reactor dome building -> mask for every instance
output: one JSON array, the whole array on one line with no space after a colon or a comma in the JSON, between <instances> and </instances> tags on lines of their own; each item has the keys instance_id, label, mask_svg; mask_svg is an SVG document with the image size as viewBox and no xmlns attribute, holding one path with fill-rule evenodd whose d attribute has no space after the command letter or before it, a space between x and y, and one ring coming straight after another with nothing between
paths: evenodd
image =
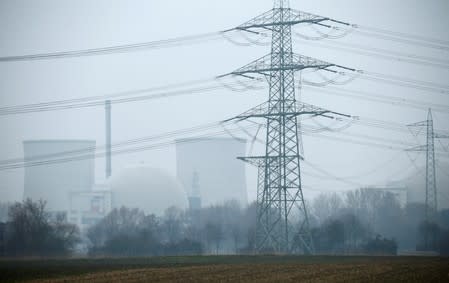
<instances>
[{"instance_id":1,"label":"reactor dome building","mask_svg":"<svg viewBox=\"0 0 449 283\"><path fill-rule=\"evenodd\" d=\"M129 166L120 172L114 175L109 181L109 186L111 190L112 198L112 208L119 208L123 206L130 208L138 208L142 210L147 214L151 214L162 215L167 208L174 206L183 209L187 209L187 196L181 184L172 176L163 170L150 167L143 165L136 165L134 166Z\"/></svg>"},{"instance_id":2,"label":"reactor dome building","mask_svg":"<svg viewBox=\"0 0 449 283\"><path fill-rule=\"evenodd\" d=\"M177 177L184 187L191 203L199 203L203 206L208 206L218 204L230 200L236 200L242 205L247 205L247 195L245 169L245 163L236 158L245 155L246 149L246 140L231 138L193 138L176 140Z\"/></svg>"}]
</instances>

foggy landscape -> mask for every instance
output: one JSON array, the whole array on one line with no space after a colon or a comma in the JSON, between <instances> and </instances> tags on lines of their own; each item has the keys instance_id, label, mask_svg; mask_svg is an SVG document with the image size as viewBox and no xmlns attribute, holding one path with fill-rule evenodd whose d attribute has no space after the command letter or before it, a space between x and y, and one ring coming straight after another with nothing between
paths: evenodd
<instances>
[{"instance_id":1,"label":"foggy landscape","mask_svg":"<svg viewBox=\"0 0 449 283\"><path fill-rule=\"evenodd\" d=\"M50 1L0 0L0 204L0 282L173 282L201 282L228 281L263 282L443 282L449 278L449 23L447 0L359 1L261 0L233 1Z\"/></svg>"}]
</instances>

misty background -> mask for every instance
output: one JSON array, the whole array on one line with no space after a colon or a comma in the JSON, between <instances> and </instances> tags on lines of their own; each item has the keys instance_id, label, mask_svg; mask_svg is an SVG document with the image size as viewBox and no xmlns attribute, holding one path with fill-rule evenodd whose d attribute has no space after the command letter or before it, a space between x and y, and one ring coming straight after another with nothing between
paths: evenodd
<instances>
[{"instance_id":1,"label":"misty background","mask_svg":"<svg viewBox=\"0 0 449 283\"><path fill-rule=\"evenodd\" d=\"M0 56L8 56L74 50L143 42L224 30L234 27L272 8L272 1L95 1L10 1L0 0ZM154 50L66 59L0 63L0 103L2 107L114 93L213 77L230 72L268 53L269 46L239 47L223 39L204 43ZM315 177L317 170L303 163L303 182L305 198L311 198L322 192L338 192L352 190L367 186L382 186L419 175L424 185L425 154L401 152L309 136L303 136L305 159L338 178ZM223 89L211 93L113 105L112 116L112 143L177 130L229 118L267 100L267 89L238 93ZM420 1L336 1L291 1L292 8L352 23L421 35L448 41L449 2L444 0ZM104 144L104 107L78 109L5 116L0 117L0 155L2 160L23 157L23 141L34 139L84 139L95 140L99 146ZM295 40L294 51L301 54L348 67L443 84L447 84L449 70L386 60L317 47L314 43ZM302 101L349 115L371 118L399 123L404 125L426 120L428 111L325 94L306 87L301 93ZM449 104L448 95L360 80L345 85L345 89L360 90L445 105ZM166 170L176 176L176 158L174 146L160 149L113 157L113 174L130 164L141 163ZM339 41L360 44L448 60L449 53L350 34ZM23 169L0 171L0 198L2 202L21 201L23 196ZM410 133L400 133L354 125L342 133L334 134L344 137L346 132L397 140L417 145L424 144L425 140L417 139ZM256 171L247 165L247 179L248 201L256 199ZM445 112L434 112L434 129L449 131L449 114ZM440 208L449 206L449 182L438 183ZM438 157L437 175L448 177L447 155ZM104 178L104 158L96 159L96 181L101 182ZM262 146L256 144L253 152L262 152ZM436 147L448 145L445 139L441 145L436 141Z\"/></svg>"}]
</instances>

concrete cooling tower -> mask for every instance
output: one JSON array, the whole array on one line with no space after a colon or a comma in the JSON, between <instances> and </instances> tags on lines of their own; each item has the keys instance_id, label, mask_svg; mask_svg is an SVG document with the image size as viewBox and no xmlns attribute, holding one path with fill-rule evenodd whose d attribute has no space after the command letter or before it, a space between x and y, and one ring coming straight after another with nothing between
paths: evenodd
<instances>
[{"instance_id":1,"label":"concrete cooling tower","mask_svg":"<svg viewBox=\"0 0 449 283\"><path fill-rule=\"evenodd\" d=\"M70 161L70 158L77 155L87 155L92 154L96 144L95 141L79 140L36 140L34 141L24 141L24 156L26 160L32 160L40 157L45 160L59 159L63 158L68 160L68 161L25 168L24 189L24 199L29 198L36 201L43 200L47 202L47 209L51 212L66 212L70 206L70 196L72 192L86 191L90 190L94 184L94 158L88 158L81 160ZM89 151L82 151L87 149L92 149Z\"/></svg>"},{"instance_id":2,"label":"concrete cooling tower","mask_svg":"<svg viewBox=\"0 0 449 283\"><path fill-rule=\"evenodd\" d=\"M128 167L112 177L109 181L109 185L111 189L112 197L112 205L115 209L124 206L130 208L138 208L149 214L162 215L166 208L173 206L183 209L187 209L187 197L182 186L178 181L163 170L140 165Z\"/></svg>"},{"instance_id":3,"label":"concrete cooling tower","mask_svg":"<svg viewBox=\"0 0 449 283\"><path fill-rule=\"evenodd\" d=\"M246 147L246 141L229 138L200 138L198 139L185 139L176 141L177 167L177 176L183 185L190 198L199 196L201 200L201 206L207 206L222 203L228 200L235 200L239 201L241 205L247 205L247 196L245 170L245 166L244 162L237 160L237 157L245 155Z\"/></svg>"}]
</instances>

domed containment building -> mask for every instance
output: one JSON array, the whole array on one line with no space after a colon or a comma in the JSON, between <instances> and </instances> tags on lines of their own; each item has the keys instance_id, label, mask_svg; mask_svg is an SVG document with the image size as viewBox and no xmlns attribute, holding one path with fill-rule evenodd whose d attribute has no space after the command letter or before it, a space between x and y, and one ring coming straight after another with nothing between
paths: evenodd
<instances>
[{"instance_id":1,"label":"domed containment building","mask_svg":"<svg viewBox=\"0 0 449 283\"><path fill-rule=\"evenodd\" d=\"M112 205L115 209L124 206L130 208L138 208L149 214L162 215L167 208L174 206L183 209L187 209L187 196L181 184L172 176L163 170L141 165L137 165L128 167L116 174L109 180L109 184L112 195Z\"/></svg>"},{"instance_id":2,"label":"domed containment building","mask_svg":"<svg viewBox=\"0 0 449 283\"><path fill-rule=\"evenodd\" d=\"M177 176L183 185L190 199L200 197L200 202L203 207L218 204L231 200L236 200L243 206L247 206L247 195L245 169L245 163L236 158L240 156L245 156L246 150L246 140L231 138L194 138L190 139L182 139L176 141L177 172Z\"/></svg>"}]
</instances>

